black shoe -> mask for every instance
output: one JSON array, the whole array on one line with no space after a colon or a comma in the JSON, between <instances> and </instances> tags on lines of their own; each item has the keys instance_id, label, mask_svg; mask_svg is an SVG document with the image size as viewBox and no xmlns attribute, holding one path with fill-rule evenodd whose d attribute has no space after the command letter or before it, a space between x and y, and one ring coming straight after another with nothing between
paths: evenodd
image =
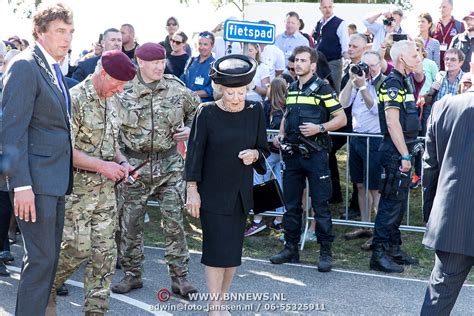
<instances>
[{"instance_id":1,"label":"black shoe","mask_svg":"<svg viewBox=\"0 0 474 316\"><path fill-rule=\"evenodd\" d=\"M278 253L279 254L273 256L269 259L271 263L275 264L290 263L299 263L299 257L298 246L294 244L290 243L287 242L284 249Z\"/></svg>"},{"instance_id":2,"label":"black shoe","mask_svg":"<svg viewBox=\"0 0 474 316\"><path fill-rule=\"evenodd\" d=\"M0 261L0 276L6 276L6 277L10 276L10 274L6 267L4 263Z\"/></svg>"},{"instance_id":3,"label":"black shoe","mask_svg":"<svg viewBox=\"0 0 474 316\"><path fill-rule=\"evenodd\" d=\"M332 259L331 242L321 242L320 250L320 254L318 267L318 271L321 272L327 272L331 271L332 265Z\"/></svg>"},{"instance_id":4,"label":"black shoe","mask_svg":"<svg viewBox=\"0 0 474 316\"><path fill-rule=\"evenodd\" d=\"M386 250L388 247L388 245L382 244L375 244L371 259L370 260L370 269L390 273L400 273L404 271L403 266L399 265L395 262L387 255Z\"/></svg>"},{"instance_id":5,"label":"black shoe","mask_svg":"<svg viewBox=\"0 0 474 316\"><path fill-rule=\"evenodd\" d=\"M418 259L415 258L408 255L407 253L400 249L400 245L390 245L388 252L387 250L387 255L392 258L393 261L400 265L418 265L419 263Z\"/></svg>"},{"instance_id":6,"label":"black shoe","mask_svg":"<svg viewBox=\"0 0 474 316\"><path fill-rule=\"evenodd\" d=\"M1 251L0 254L0 262L2 262L6 264L10 263L10 262L14 261L14 257L11 255L10 251Z\"/></svg>"},{"instance_id":7,"label":"black shoe","mask_svg":"<svg viewBox=\"0 0 474 316\"><path fill-rule=\"evenodd\" d=\"M60 286L61 287L56 288L56 294L59 296L68 296L69 292L68 289L64 283Z\"/></svg>"}]
</instances>

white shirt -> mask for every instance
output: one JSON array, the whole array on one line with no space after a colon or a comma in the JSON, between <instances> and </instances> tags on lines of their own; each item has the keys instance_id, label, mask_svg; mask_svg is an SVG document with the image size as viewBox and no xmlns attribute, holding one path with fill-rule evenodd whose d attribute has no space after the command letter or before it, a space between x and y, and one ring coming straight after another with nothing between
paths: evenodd
<instances>
[{"instance_id":1,"label":"white shirt","mask_svg":"<svg viewBox=\"0 0 474 316\"><path fill-rule=\"evenodd\" d=\"M224 56L231 54L242 54L242 47L240 43L236 42L232 42L224 41L223 37L216 37L215 39L215 43L213 49L214 57L217 59ZM230 45L230 54L229 51L229 43Z\"/></svg>"},{"instance_id":2,"label":"white shirt","mask_svg":"<svg viewBox=\"0 0 474 316\"><path fill-rule=\"evenodd\" d=\"M292 54L295 47L302 46L309 46L309 42L307 38L298 31L293 34L289 35L285 32L277 36L275 41L275 45L284 53L285 59L285 67L288 63L288 59Z\"/></svg>"},{"instance_id":3,"label":"white shirt","mask_svg":"<svg viewBox=\"0 0 474 316\"><path fill-rule=\"evenodd\" d=\"M259 87L263 87L262 83L261 83L263 79L271 77L270 76L269 69L267 65L260 63L257 68L256 73L253 79L254 84ZM262 96L255 91L251 90L247 92L246 96L246 100L250 101L263 102L263 100Z\"/></svg>"},{"instance_id":4,"label":"white shirt","mask_svg":"<svg viewBox=\"0 0 474 316\"><path fill-rule=\"evenodd\" d=\"M339 40L341 47L341 55L346 52L348 51L349 42L349 38L347 22L344 20L342 20L337 29L336 33L339 38ZM322 24L321 29L336 15L331 15L333 16L329 17L325 22L323 18L320 20Z\"/></svg>"},{"instance_id":5,"label":"white shirt","mask_svg":"<svg viewBox=\"0 0 474 316\"><path fill-rule=\"evenodd\" d=\"M380 133L380 126L378 108L378 99L377 94L375 90L375 86L370 82L367 86L367 90L370 94L373 100L373 105L369 111L366 105L361 91L354 88L352 88L351 96L349 104L352 104L352 123L354 132L359 133L368 133L373 134ZM351 85L351 82L346 83Z\"/></svg>"},{"instance_id":6,"label":"white shirt","mask_svg":"<svg viewBox=\"0 0 474 316\"><path fill-rule=\"evenodd\" d=\"M60 62L55 60L45 49L39 42L36 42L36 44L39 48L45 57L48 64L51 72L55 77L56 79L56 75L53 64L61 64ZM60 83L56 81L56 85L61 91L61 88L59 84Z\"/></svg>"},{"instance_id":7,"label":"white shirt","mask_svg":"<svg viewBox=\"0 0 474 316\"><path fill-rule=\"evenodd\" d=\"M382 43L385 41L386 35L387 34L384 25L380 23L374 22L375 23L370 23L365 19L364 18L363 23L367 28L374 36L373 42L371 50L378 52ZM400 26L397 30L394 30L395 33L400 34L405 34L401 28Z\"/></svg>"},{"instance_id":8,"label":"white shirt","mask_svg":"<svg viewBox=\"0 0 474 316\"><path fill-rule=\"evenodd\" d=\"M274 45L266 45L262 51L260 55L261 62L265 64L269 69L270 81L274 79L276 71L285 71L285 57L283 53L279 48Z\"/></svg>"}]
</instances>

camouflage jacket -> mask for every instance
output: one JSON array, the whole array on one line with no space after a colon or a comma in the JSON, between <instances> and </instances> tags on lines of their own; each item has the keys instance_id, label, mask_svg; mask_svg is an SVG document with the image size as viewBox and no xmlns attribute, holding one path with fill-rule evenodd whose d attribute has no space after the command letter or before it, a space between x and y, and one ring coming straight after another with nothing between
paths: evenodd
<instances>
[{"instance_id":1,"label":"camouflage jacket","mask_svg":"<svg viewBox=\"0 0 474 316\"><path fill-rule=\"evenodd\" d=\"M122 123L120 135L120 143L135 151L140 152L158 152L165 151L176 146L173 136L178 128L185 126L191 127L193 118L197 107L199 103L199 99L191 94L190 90L188 90L180 80L174 76L165 74L153 90L141 82L137 75L133 80L128 83L123 92L119 95L121 106L119 113Z\"/></svg>"},{"instance_id":2,"label":"camouflage jacket","mask_svg":"<svg viewBox=\"0 0 474 316\"><path fill-rule=\"evenodd\" d=\"M100 99L94 87L90 76L70 90L72 110L72 131L71 135L73 148L83 152L90 156L104 160L112 160L115 156L115 149L120 127L120 122L117 111L118 101L116 97L107 98L105 101Z\"/></svg>"}]
</instances>

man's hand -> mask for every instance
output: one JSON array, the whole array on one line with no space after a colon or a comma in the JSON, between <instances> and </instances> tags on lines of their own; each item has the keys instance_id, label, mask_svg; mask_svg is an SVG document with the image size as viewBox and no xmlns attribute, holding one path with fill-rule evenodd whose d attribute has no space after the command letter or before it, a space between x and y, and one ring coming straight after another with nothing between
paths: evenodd
<instances>
[{"instance_id":1,"label":"man's hand","mask_svg":"<svg viewBox=\"0 0 474 316\"><path fill-rule=\"evenodd\" d=\"M32 189L25 190L14 192L14 213L16 217L29 223L30 218L32 223L36 222L35 196Z\"/></svg>"},{"instance_id":2,"label":"man's hand","mask_svg":"<svg viewBox=\"0 0 474 316\"><path fill-rule=\"evenodd\" d=\"M407 172L410 171L411 167L411 161L407 160L402 160L401 162L401 166L400 170L403 172Z\"/></svg>"},{"instance_id":3,"label":"man's hand","mask_svg":"<svg viewBox=\"0 0 474 316\"><path fill-rule=\"evenodd\" d=\"M125 176L129 169L129 165L125 166L123 166L115 162L111 161L102 161L98 169L98 173L102 174L103 175L109 179L113 181L117 181L121 179Z\"/></svg>"},{"instance_id":4,"label":"man's hand","mask_svg":"<svg viewBox=\"0 0 474 316\"><path fill-rule=\"evenodd\" d=\"M201 203L200 196L197 190L197 187L193 186L195 187L188 187L187 190L187 197L186 206L188 213L192 216L196 218L199 218L200 214L200 209Z\"/></svg>"},{"instance_id":5,"label":"man's hand","mask_svg":"<svg viewBox=\"0 0 474 316\"><path fill-rule=\"evenodd\" d=\"M300 125L299 128L303 136L307 137L315 135L319 133L320 133L320 127L317 125L313 123L304 122L303 125Z\"/></svg>"},{"instance_id":6,"label":"man's hand","mask_svg":"<svg viewBox=\"0 0 474 316\"><path fill-rule=\"evenodd\" d=\"M176 134L173 134L173 139L178 142L181 141L187 141L189 137L191 128L187 127L183 127L176 129Z\"/></svg>"},{"instance_id":7,"label":"man's hand","mask_svg":"<svg viewBox=\"0 0 474 316\"><path fill-rule=\"evenodd\" d=\"M284 135L279 134L275 136L273 140L273 144L276 148L280 148L281 142L283 141Z\"/></svg>"},{"instance_id":8,"label":"man's hand","mask_svg":"<svg viewBox=\"0 0 474 316\"><path fill-rule=\"evenodd\" d=\"M362 76L359 76L355 74L351 73L352 83L353 81L354 86L358 89L362 87L362 86L366 86L365 71Z\"/></svg>"}]
</instances>

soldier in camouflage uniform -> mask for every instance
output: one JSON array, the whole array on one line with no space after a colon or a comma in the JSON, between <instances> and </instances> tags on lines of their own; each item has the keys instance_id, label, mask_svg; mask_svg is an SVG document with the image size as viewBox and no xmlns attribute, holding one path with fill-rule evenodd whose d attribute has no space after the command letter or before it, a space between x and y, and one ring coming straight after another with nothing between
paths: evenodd
<instances>
[{"instance_id":1,"label":"soldier in camouflage uniform","mask_svg":"<svg viewBox=\"0 0 474 316\"><path fill-rule=\"evenodd\" d=\"M121 250L122 254L121 265L125 275L122 280L111 288L113 292L122 294L143 286L142 278L144 257L143 249L144 218L147 199L151 197L157 198L162 216L162 225L166 243L165 259L171 279L171 287L174 293L185 296L198 290L187 280L189 256L183 222L184 198L184 185L183 178L184 166L183 159L177 151L177 143L187 140L192 122L199 100L191 94L181 81L172 75L163 74L165 66L165 49L159 44L147 43L137 48L136 55L139 67L136 78L126 86L124 96L121 100L122 108L121 114L122 125L119 139L122 152L130 164L136 167L148 159L148 163L140 169L136 185L126 184L121 188L124 203L120 223L122 234Z\"/></svg>"},{"instance_id":2,"label":"soldier in camouflage uniform","mask_svg":"<svg viewBox=\"0 0 474 316\"><path fill-rule=\"evenodd\" d=\"M128 175L128 167L121 165L116 154L118 150L118 138L120 123L117 111L118 101L114 95L123 90L124 84L135 76L136 70L128 57L120 51L109 51L104 53L93 74L71 90L72 122L73 166L77 168L74 174L74 192L66 200L65 222L58 265L47 314L54 315L54 306L56 292L55 288L59 286L87 260L84 279L85 299L85 315L102 315L108 310L109 298L109 287L115 270L116 248L114 237L117 221L117 210L114 192L114 182Z\"/></svg>"}]
</instances>

